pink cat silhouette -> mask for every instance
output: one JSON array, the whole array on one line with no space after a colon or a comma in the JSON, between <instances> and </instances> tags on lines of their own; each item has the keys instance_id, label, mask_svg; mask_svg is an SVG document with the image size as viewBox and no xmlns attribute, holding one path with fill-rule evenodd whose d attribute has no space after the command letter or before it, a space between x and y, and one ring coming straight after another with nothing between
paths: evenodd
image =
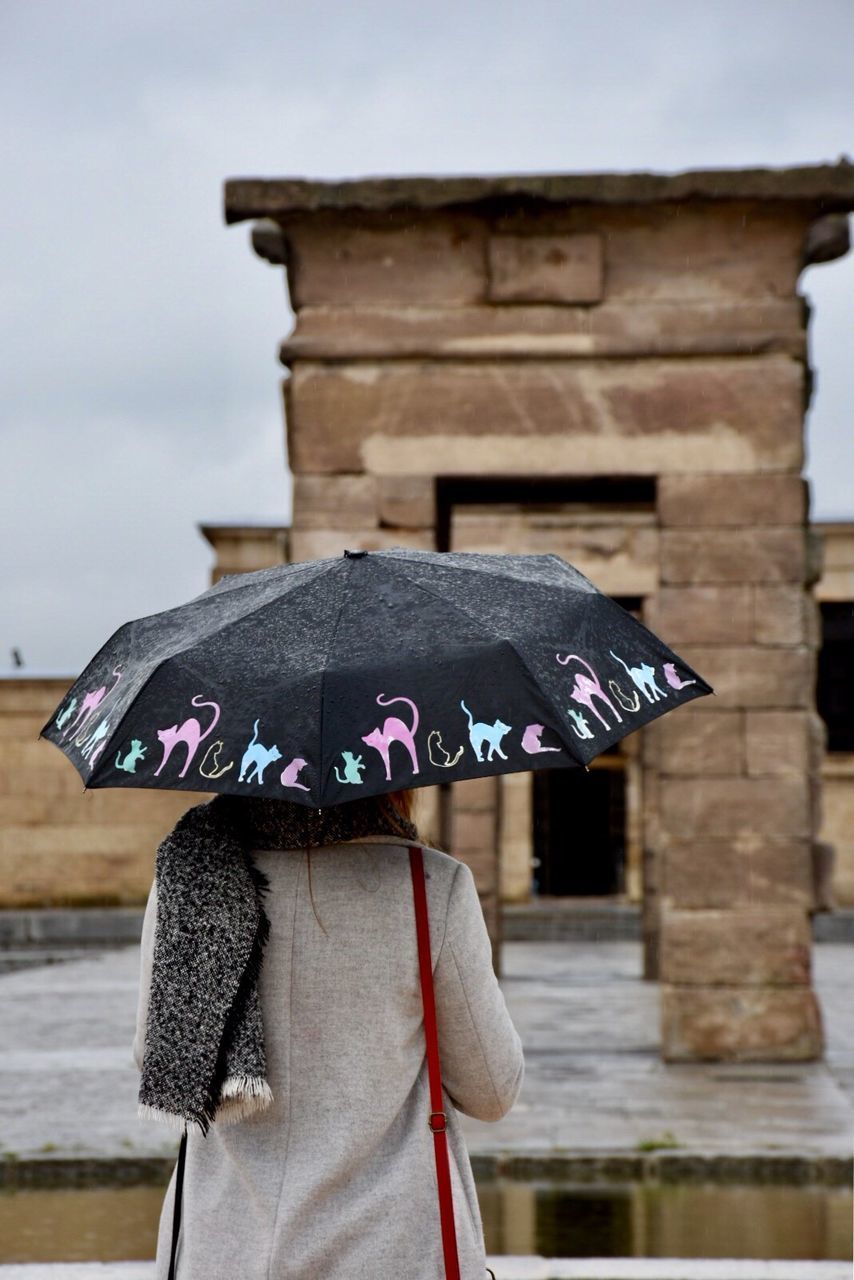
<instances>
[{"instance_id":1,"label":"pink cat silhouette","mask_svg":"<svg viewBox=\"0 0 854 1280\"><path fill-rule=\"evenodd\" d=\"M281 774L281 782L282 786L296 788L306 791L311 789L297 781L298 776L301 770L306 766L307 762L304 758L296 757L284 769Z\"/></svg>"},{"instance_id":2,"label":"pink cat silhouette","mask_svg":"<svg viewBox=\"0 0 854 1280\"><path fill-rule=\"evenodd\" d=\"M664 666L664 672L668 686L678 690L696 683L696 680L682 680L676 672L675 664L667 662Z\"/></svg>"},{"instance_id":3,"label":"pink cat silhouette","mask_svg":"<svg viewBox=\"0 0 854 1280\"><path fill-rule=\"evenodd\" d=\"M563 658L556 653L557 662L565 667L570 661L577 661L589 672L589 676L579 672L574 672L574 684L569 696L572 700L587 707L590 712L596 716L606 729L611 728L594 704L594 699L598 699L605 703L620 724L623 720L616 708L602 688L601 684L593 668L578 655L570 654Z\"/></svg>"},{"instance_id":4,"label":"pink cat silhouette","mask_svg":"<svg viewBox=\"0 0 854 1280\"><path fill-rule=\"evenodd\" d=\"M120 669L114 669L113 674L115 678L112 687L108 690L106 685L87 693L84 698L75 718L64 732L63 741L79 727L81 734L106 697L114 692L122 677Z\"/></svg>"},{"instance_id":5,"label":"pink cat silhouette","mask_svg":"<svg viewBox=\"0 0 854 1280\"><path fill-rule=\"evenodd\" d=\"M202 695L194 695L191 700L193 706L197 707L208 706L214 708L214 717L206 730L202 731L200 721L194 717L190 717L179 726L175 725L166 729L157 730L157 735L163 747L163 757L154 775L159 775L166 764L176 744L181 743L187 747L187 757L183 768L178 776L183 778L188 770L201 741L211 733L220 716L220 707L216 702L203 700Z\"/></svg>"},{"instance_id":6,"label":"pink cat silhouette","mask_svg":"<svg viewBox=\"0 0 854 1280\"><path fill-rule=\"evenodd\" d=\"M413 715L412 725L408 726L400 719L394 716L387 717L382 726L375 729L368 735L362 737L362 741L378 751L384 762L387 780L391 781L391 773L389 749L392 742L400 742L407 750L411 758L413 773L418 775L419 767L414 736L419 724L418 708L414 702L404 696L397 696L385 699L385 695L381 694L375 699L380 706L388 706L395 702L405 702L411 707Z\"/></svg>"},{"instance_id":7,"label":"pink cat silhouette","mask_svg":"<svg viewBox=\"0 0 854 1280\"><path fill-rule=\"evenodd\" d=\"M540 737L544 729L544 725L535 723L527 725L524 731L521 744L524 751L529 754L535 754L559 751L560 747L546 747L541 744Z\"/></svg>"}]
</instances>

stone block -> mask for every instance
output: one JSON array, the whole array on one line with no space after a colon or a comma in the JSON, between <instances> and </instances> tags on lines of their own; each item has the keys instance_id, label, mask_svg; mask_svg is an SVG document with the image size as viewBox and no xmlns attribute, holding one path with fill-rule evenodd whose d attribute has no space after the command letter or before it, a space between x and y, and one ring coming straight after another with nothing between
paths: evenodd
<instances>
[{"instance_id":1,"label":"stone block","mask_svg":"<svg viewBox=\"0 0 854 1280\"><path fill-rule=\"evenodd\" d=\"M308 219L291 222L285 229L289 262L288 277L292 305L298 313L304 306L442 305L453 306L483 302L486 295L486 225L477 217L444 215L425 219L404 213L366 216L356 225L343 222L340 217L317 214Z\"/></svg>"},{"instance_id":2,"label":"stone block","mask_svg":"<svg viewBox=\"0 0 854 1280\"><path fill-rule=\"evenodd\" d=\"M809 709L814 702L815 655L813 650L805 648L775 648L685 645L680 647L680 655L711 684L715 692L711 705L718 709L733 707L780 709L789 707Z\"/></svg>"},{"instance_id":3,"label":"stone block","mask_svg":"<svg viewBox=\"0 0 854 1280\"><path fill-rule=\"evenodd\" d=\"M814 602L802 585L757 585L753 587L754 631L753 638L757 643L767 645L815 645L816 626Z\"/></svg>"},{"instance_id":4,"label":"stone block","mask_svg":"<svg viewBox=\"0 0 854 1280\"><path fill-rule=\"evenodd\" d=\"M706 910L663 910L661 915L660 968L662 981L683 986L714 987L809 985L810 979L811 935L807 913L801 910L762 905L762 909Z\"/></svg>"},{"instance_id":5,"label":"stone block","mask_svg":"<svg viewBox=\"0 0 854 1280\"><path fill-rule=\"evenodd\" d=\"M710 528L700 531L662 529L660 547L662 582L666 584L804 582L806 573L806 531L800 526L782 526L735 529Z\"/></svg>"},{"instance_id":6,"label":"stone block","mask_svg":"<svg viewBox=\"0 0 854 1280\"><path fill-rule=\"evenodd\" d=\"M498 800L497 779L493 776L484 776L454 783L451 794L454 813L463 811L472 812L493 812Z\"/></svg>"},{"instance_id":7,"label":"stone block","mask_svg":"<svg viewBox=\"0 0 854 1280\"><path fill-rule=\"evenodd\" d=\"M743 907L747 903L770 907L785 906L807 912L814 906L809 840L767 836L760 832L749 832L733 838L712 838L701 836L690 839L668 834L661 854L662 870L662 899L668 906L687 909L726 909Z\"/></svg>"},{"instance_id":8,"label":"stone block","mask_svg":"<svg viewBox=\"0 0 854 1280\"><path fill-rule=\"evenodd\" d=\"M684 643L741 645L751 643L754 638L754 616L752 588L746 585L729 586L699 586L663 587L645 601L645 619L649 627L668 642L677 645Z\"/></svg>"},{"instance_id":9,"label":"stone block","mask_svg":"<svg viewBox=\"0 0 854 1280\"><path fill-rule=\"evenodd\" d=\"M729 476L705 475L663 476L658 486L657 505L660 523L665 527L718 527L735 526L742 529L760 526L805 525L808 512L808 487L806 481L793 474L777 474L763 475L750 474Z\"/></svg>"},{"instance_id":10,"label":"stone block","mask_svg":"<svg viewBox=\"0 0 854 1280\"><path fill-rule=\"evenodd\" d=\"M662 775L687 776L740 775L746 771L744 713L737 710L708 710L691 704L663 717L645 727L644 734L650 741L651 753L646 762L654 763Z\"/></svg>"},{"instance_id":11,"label":"stone block","mask_svg":"<svg viewBox=\"0 0 854 1280\"><path fill-rule=\"evenodd\" d=\"M0 678L0 715L8 713L20 713L41 716L43 725L48 717L57 707L73 683L75 677L70 675L66 677Z\"/></svg>"},{"instance_id":12,"label":"stone block","mask_svg":"<svg viewBox=\"0 0 854 1280\"><path fill-rule=\"evenodd\" d=\"M752 776L774 775L805 776L812 771L814 753L811 749L811 717L807 711L750 710L746 715L747 773Z\"/></svg>"},{"instance_id":13,"label":"stone block","mask_svg":"<svg viewBox=\"0 0 854 1280\"><path fill-rule=\"evenodd\" d=\"M722 473L800 469L802 458L802 411L800 366L788 357L776 355L738 359L566 361L409 361L326 364L305 360L297 363L286 388L290 462L295 472L366 471L380 475L490 474L661 474L699 471Z\"/></svg>"},{"instance_id":14,"label":"stone block","mask_svg":"<svg viewBox=\"0 0 854 1280\"><path fill-rule=\"evenodd\" d=\"M305 561L314 559L333 558L343 555L345 549L376 551L400 546L428 550L435 550L434 530L430 530L346 529L295 529L291 536L292 557L294 561Z\"/></svg>"},{"instance_id":15,"label":"stone block","mask_svg":"<svg viewBox=\"0 0 854 1280\"><path fill-rule=\"evenodd\" d=\"M500 303L594 303L602 300L604 263L602 239L597 233L561 235L491 235L488 241L489 300Z\"/></svg>"},{"instance_id":16,"label":"stone block","mask_svg":"<svg viewBox=\"0 0 854 1280\"><path fill-rule=\"evenodd\" d=\"M455 506L452 515L451 543L454 550L527 554L555 554L565 559L594 582L599 589L612 596L643 595L656 590L658 583L657 529L637 523L615 523L613 519L596 521L574 517L571 511L536 511L508 503L485 506L479 504Z\"/></svg>"},{"instance_id":17,"label":"stone block","mask_svg":"<svg viewBox=\"0 0 854 1280\"><path fill-rule=\"evenodd\" d=\"M683 987L667 983L662 985L662 1052L666 1061L809 1061L821 1057L823 1042L820 1009L814 993L807 987Z\"/></svg>"},{"instance_id":18,"label":"stone block","mask_svg":"<svg viewBox=\"0 0 854 1280\"><path fill-rule=\"evenodd\" d=\"M295 474L294 479L293 526L300 530L331 529L356 530L375 530L379 524L377 484L375 477L362 474L330 475L315 475Z\"/></svg>"},{"instance_id":19,"label":"stone block","mask_svg":"<svg viewBox=\"0 0 854 1280\"><path fill-rule=\"evenodd\" d=\"M673 778L661 781L660 818L663 830L682 839L709 837L745 838L751 836L780 836L792 839L809 838L811 834L810 808L807 782L804 778L768 779L737 777L726 778L700 776L694 779Z\"/></svg>"},{"instance_id":20,"label":"stone block","mask_svg":"<svg viewBox=\"0 0 854 1280\"><path fill-rule=\"evenodd\" d=\"M428 528L436 525L436 503L435 480L428 476L381 476L375 479L378 491L378 512L381 525L399 528Z\"/></svg>"},{"instance_id":21,"label":"stone block","mask_svg":"<svg viewBox=\"0 0 854 1280\"><path fill-rule=\"evenodd\" d=\"M37 851L20 849L0 854L0 906L7 908L66 906L107 906L142 904L146 901L154 873L155 843L140 829L132 842L113 852L66 851L61 844L61 832L53 830L53 847Z\"/></svg>"},{"instance_id":22,"label":"stone block","mask_svg":"<svg viewBox=\"0 0 854 1280\"><path fill-rule=\"evenodd\" d=\"M431 307L423 305L392 306L303 307L298 313L294 331L280 346L280 358L286 366L299 359L340 360L391 359L590 358L598 356L739 355L781 352L805 359L806 344L799 302L793 298L758 302L745 300L714 302L698 299L685 303L635 301L613 304L606 301L595 306L541 305Z\"/></svg>"},{"instance_id":23,"label":"stone block","mask_svg":"<svg viewBox=\"0 0 854 1280\"><path fill-rule=\"evenodd\" d=\"M6 741L37 741L40 731L45 723L49 712L41 712L23 711L19 712L5 711L0 702L0 759L2 759L2 743Z\"/></svg>"}]
</instances>

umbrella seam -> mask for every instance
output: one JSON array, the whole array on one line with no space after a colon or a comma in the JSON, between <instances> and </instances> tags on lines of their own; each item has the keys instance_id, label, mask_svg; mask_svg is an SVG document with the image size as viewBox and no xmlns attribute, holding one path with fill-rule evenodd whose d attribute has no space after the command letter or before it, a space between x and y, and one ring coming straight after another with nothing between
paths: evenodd
<instances>
[{"instance_id":1,"label":"umbrella seam","mask_svg":"<svg viewBox=\"0 0 854 1280\"><path fill-rule=\"evenodd\" d=\"M319 694L318 793L318 802L323 794L325 780L324 761L324 700L326 677L328 664L337 636L343 612L352 592L352 579L353 561L345 558L345 562L348 570L345 587L322 667L320 679ZM330 561L330 565L341 564L340 560Z\"/></svg>"}]
</instances>

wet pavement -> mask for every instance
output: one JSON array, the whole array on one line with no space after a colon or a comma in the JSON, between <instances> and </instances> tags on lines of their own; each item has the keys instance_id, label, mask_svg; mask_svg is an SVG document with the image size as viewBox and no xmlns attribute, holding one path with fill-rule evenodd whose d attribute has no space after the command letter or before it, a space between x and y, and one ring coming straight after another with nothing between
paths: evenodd
<instances>
[{"instance_id":1,"label":"wet pavement","mask_svg":"<svg viewBox=\"0 0 854 1280\"><path fill-rule=\"evenodd\" d=\"M813 1064L663 1064L657 1054L658 988L639 979L640 947L632 942L513 942L505 945L503 987L526 1049L526 1081L513 1113L494 1126L466 1120L469 1147L476 1160L602 1158L678 1164L688 1171L694 1159L740 1162L743 1177L751 1160L804 1159L815 1162L850 1159L854 1111L854 1006L849 997L854 945L828 943L814 948L816 981L824 1011L828 1045L827 1061ZM0 975L0 1181L26 1181L24 1168L64 1160L111 1162L118 1167L175 1153L175 1138L160 1126L136 1119L137 1073L130 1055L136 1007L138 963L135 947Z\"/></svg>"}]
</instances>

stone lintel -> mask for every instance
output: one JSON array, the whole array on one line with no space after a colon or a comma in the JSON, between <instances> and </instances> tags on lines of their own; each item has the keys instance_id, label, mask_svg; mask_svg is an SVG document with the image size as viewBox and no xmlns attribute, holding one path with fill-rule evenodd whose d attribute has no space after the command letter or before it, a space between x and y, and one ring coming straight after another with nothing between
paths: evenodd
<instances>
[{"instance_id":1,"label":"stone lintel","mask_svg":"<svg viewBox=\"0 0 854 1280\"><path fill-rule=\"evenodd\" d=\"M300 359L335 360L401 360L417 358L473 360L494 358L563 360L595 357L613 358L637 356L752 355L778 352L805 359L807 341L797 301L773 300L602 303L595 307L570 305L458 306L451 307L403 306L346 307L306 305L300 310L294 331L280 346L280 361L287 366Z\"/></svg>"}]
</instances>

